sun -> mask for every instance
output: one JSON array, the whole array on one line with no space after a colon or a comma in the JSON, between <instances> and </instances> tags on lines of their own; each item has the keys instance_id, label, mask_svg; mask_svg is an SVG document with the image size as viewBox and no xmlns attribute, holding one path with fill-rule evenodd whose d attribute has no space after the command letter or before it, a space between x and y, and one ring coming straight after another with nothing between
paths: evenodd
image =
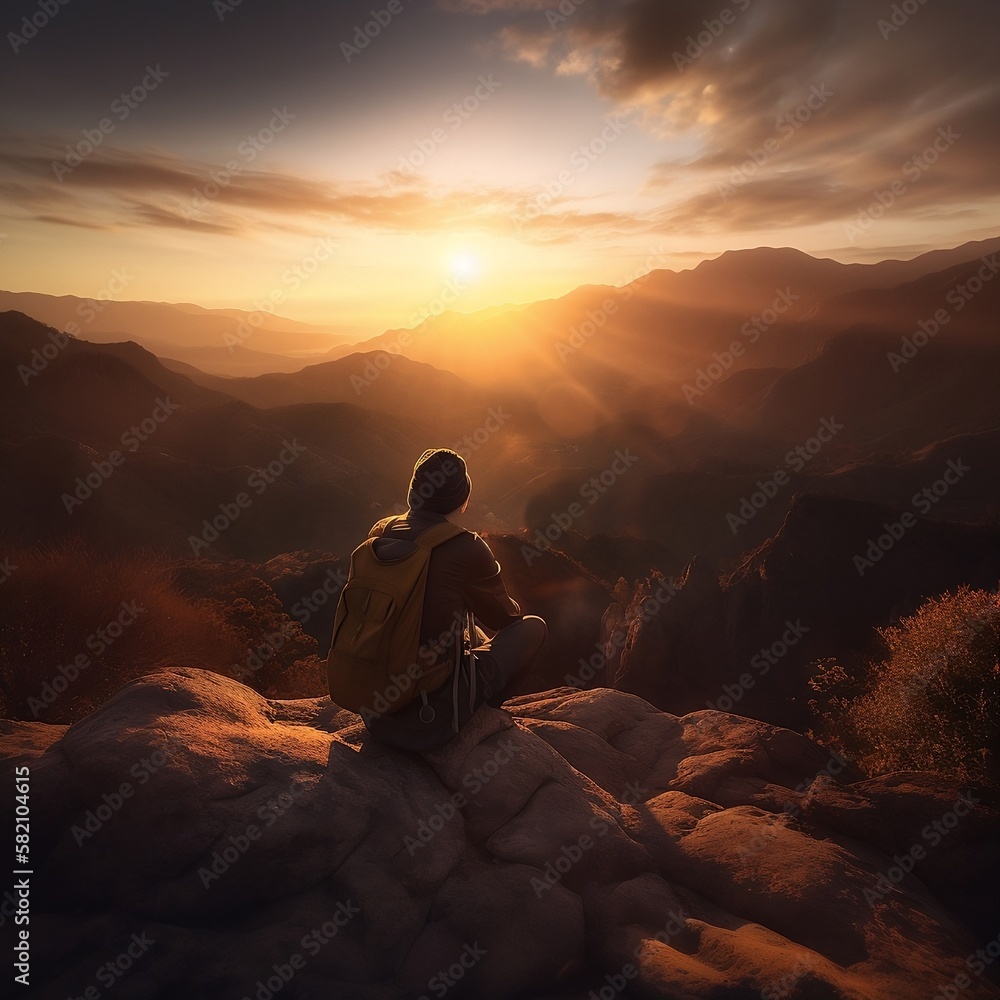
<instances>
[{"instance_id":1,"label":"sun","mask_svg":"<svg viewBox=\"0 0 1000 1000\"><path fill-rule=\"evenodd\" d=\"M459 251L452 256L449 263L449 270L452 276L459 280L470 281L478 277L482 269L480 259L473 253L466 251Z\"/></svg>"}]
</instances>

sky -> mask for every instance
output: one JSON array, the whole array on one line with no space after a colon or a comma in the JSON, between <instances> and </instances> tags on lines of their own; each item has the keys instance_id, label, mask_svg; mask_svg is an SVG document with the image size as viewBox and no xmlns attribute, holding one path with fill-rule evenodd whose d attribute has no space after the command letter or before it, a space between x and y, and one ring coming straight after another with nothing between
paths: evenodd
<instances>
[{"instance_id":1,"label":"sky","mask_svg":"<svg viewBox=\"0 0 1000 1000\"><path fill-rule=\"evenodd\" d=\"M466 311L557 296L586 283L621 284L655 267L686 268L729 249L782 245L847 261L903 257L1000 233L1000 62L1000 5L991 0L550 0L119 0L12 0L0 20L0 287L10 290L270 309L295 319L365 336L409 325L445 307Z\"/></svg>"}]
</instances>

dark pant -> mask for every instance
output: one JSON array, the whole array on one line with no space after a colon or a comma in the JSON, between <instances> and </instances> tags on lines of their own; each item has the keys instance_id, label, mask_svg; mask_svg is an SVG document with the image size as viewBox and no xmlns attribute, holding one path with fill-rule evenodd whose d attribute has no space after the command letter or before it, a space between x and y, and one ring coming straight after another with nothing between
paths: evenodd
<instances>
[{"instance_id":1,"label":"dark pant","mask_svg":"<svg viewBox=\"0 0 1000 1000\"><path fill-rule=\"evenodd\" d=\"M536 616L526 616L499 631L489 640L479 631L480 644L475 648L475 681L474 686L466 662L458 677L458 726L464 725L479 706L485 703L497 708L502 704L513 679L531 664L543 645L547 630L544 620ZM455 735L454 684L454 671L441 686L428 694L426 703L418 697L396 712L370 719L367 725L369 732L378 741L398 748L420 751L434 749L443 745Z\"/></svg>"},{"instance_id":2,"label":"dark pant","mask_svg":"<svg viewBox=\"0 0 1000 1000\"><path fill-rule=\"evenodd\" d=\"M546 638L547 628L545 621L538 616L526 616L520 620L497 632L493 637L478 645L474 651L478 670L478 682L484 690L476 692L476 705L486 703L494 707L500 707L507 696L507 690L514 678L533 662ZM480 638L486 637L480 630Z\"/></svg>"}]
</instances>

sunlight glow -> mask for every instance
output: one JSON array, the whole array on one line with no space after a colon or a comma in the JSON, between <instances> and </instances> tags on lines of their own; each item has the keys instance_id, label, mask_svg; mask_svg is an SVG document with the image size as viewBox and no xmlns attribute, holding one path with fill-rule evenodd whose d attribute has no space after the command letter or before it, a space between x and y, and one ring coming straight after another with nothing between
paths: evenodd
<instances>
[{"instance_id":1,"label":"sunlight glow","mask_svg":"<svg viewBox=\"0 0 1000 1000\"><path fill-rule=\"evenodd\" d=\"M449 269L452 276L463 281L471 281L479 276L482 269L480 260L474 255L466 251L462 251L455 254L451 259Z\"/></svg>"}]
</instances>

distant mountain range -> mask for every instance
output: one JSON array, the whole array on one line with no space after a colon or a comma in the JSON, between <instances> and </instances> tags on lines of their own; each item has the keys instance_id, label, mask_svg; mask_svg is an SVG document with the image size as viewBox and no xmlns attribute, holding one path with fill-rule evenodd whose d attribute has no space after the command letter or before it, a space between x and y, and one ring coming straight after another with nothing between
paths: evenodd
<instances>
[{"instance_id":1,"label":"distant mountain range","mask_svg":"<svg viewBox=\"0 0 1000 1000\"><path fill-rule=\"evenodd\" d=\"M17 311L0 314L1 456L13 474L0 488L5 535L24 542L83 530L121 541L185 548L193 531L295 439L304 449L245 514L213 544L213 552L258 559L296 548L346 550L378 515L402 502L412 461L427 446L453 446L468 455L476 484L470 518L493 531L546 530L572 549L572 537L629 535L683 561L698 553L730 560L772 536L796 491L902 506L953 459L972 462L970 475L934 501L932 516L970 521L995 518L1000 484L994 453L1000 436L1000 282L991 263L1000 239L902 261L848 266L785 249L730 252L686 272L655 272L623 289L583 287L563 299L465 317L444 315L393 344L391 333L357 348L341 344L342 357L287 371L224 379L176 358L162 359L135 343L94 343L82 335L56 347L57 332ZM118 319L147 322L146 336L160 343L169 323L186 316L189 351L215 350L198 342L232 322L234 315L188 307L119 303ZM178 406L85 503L67 513L62 494L120 447L122 435L168 397ZM780 487L735 531L726 518L776 478ZM298 348L328 336L309 327L289 332ZM283 338L282 321L271 316L254 337ZM602 475L614 483L582 498L587 483ZM616 454L636 456L621 474L611 471ZM575 511L566 530L551 526Z\"/></svg>"},{"instance_id":2,"label":"distant mountain range","mask_svg":"<svg viewBox=\"0 0 1000 1000\"><path fill-rule=\"evenodd\" d=\"M116 301L36 293L0 291L0 310L17 310L57 329L75 331L80 338L94 342L135 341L161 357L170 358L214 372L232 375L254 375L272 371L295 371L309 360L292 356L300 354L318 358L332 348L352 343L357 338L345 330L309 325L278 316L263 308L253 312L234 310L211 310L192 304Z\"/></svg>"},{"instance_id":3,"label":"distant mountain range","mask_svg":"<svg viewBox=\"0 0 1000 1000\"><path fill-rule=\"evenodd\" d=\"M182 371L186 365L210 374L233 377L295 372L309 364L338 359L355 352L381 349L445 369L476 383L504 383L513 372L532 386L566 374L591 388L613 393L620 387L616 378L596 380L592 368L683 375L691 360L725 347L747 322L776 332L766 339L758 332L759 347L735 369L798 361L828 333L851 322L872 322L879 303L873 291L892 289L1000 251L999 237L901 260L846 265L788 248L730 251L686 271L655 270L623 286L584 286L560 298L521 306L490 307L471 314L445 313L414 330L392 330L361 343L357 329L306 324L275 315L271 305L252 311L208 309L193 304L117 301L0 290L0 310L17 310L59 330L67 329L92 342L135 341ZM789 322L813 316L818 303L844 296L805 333L798 331L789 343L785 335ZM781 323L770 322L767 312L777 302ZM884 305L893 316L894 301ZM932 306L934 289L926 288Z\"/></svg>"},{"instance_id":4,"label":"distant mountain range","mask_svg":"<svg viewBox=\"0 0 1000 1000\"><path fill-rule=\"evenodd\" d=\"M563 297L497 313L471 315L444 314L414 331L390 331L363 346L403 352L410 358L444 368L482 385L501 384L514 377L534 387L569 378L604 399L620 396L622 388L652 382L694 380L697 370L738 342L744 349L730 370L799 364L832 333L854 322L872 322L861 308L865 296L849 297L870 290L883 291L879 316L903 316L907 322L891 324L897 329L920 317L919 307L932 311L945 305L945 292L935 297L934 280L943 285L950 274L1000 250L1000 237L922 255L912 260L847 265L787 248L733 251L682 272L656 270L622 287L585 286ZM922 292L919 298L906 286L915 281Z\"/></svg>"}]
</instances>

